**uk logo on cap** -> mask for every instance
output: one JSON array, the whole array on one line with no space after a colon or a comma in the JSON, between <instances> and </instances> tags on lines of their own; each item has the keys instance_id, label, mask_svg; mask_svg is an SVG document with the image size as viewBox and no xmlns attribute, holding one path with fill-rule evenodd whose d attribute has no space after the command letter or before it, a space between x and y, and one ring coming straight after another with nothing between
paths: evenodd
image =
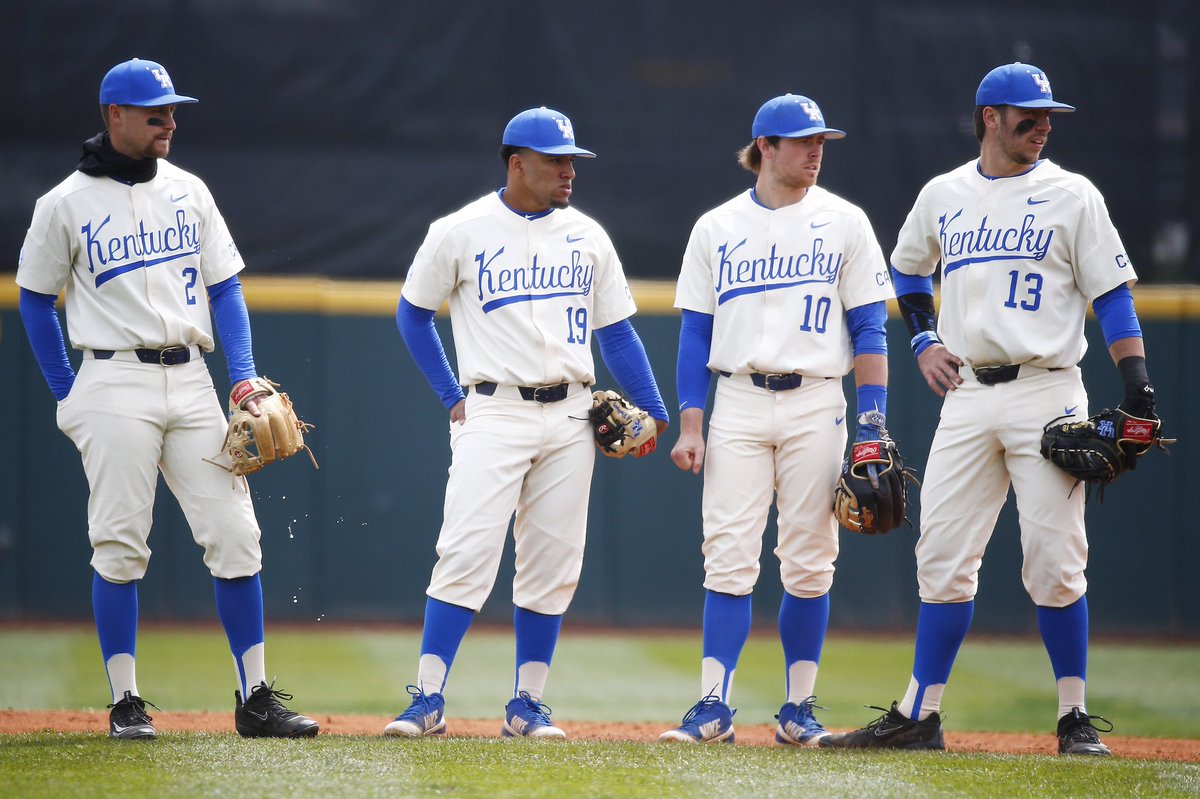
<instances>
[{"instance_id":1,"label":"uk logo on cap","mask_svg":"<svg viewBox=\"0 0 1200 799\"><path fill-rule=\"evenodd\" d=\"M567 116L558 111L542 106L521 112L511 119L504 130L502 141L504 145L527 148L548 155L570 155L582 157L596 157L594 152L576 146L573 125Z\"/></svg>"},{"instance_id":2,"label":"uk logo on cap","mask_svg":"<svg viewBox=\"0 0 1200 799\"><path fill-rule=\"evenodd\" d=\"M1026 108L1045 108L1054 111L1068 112L1076 110L1073 106L1053 100L1050 80L1041 69L1032 65L1017 62L996 67L985 76L977 88L976 106L1010 106Z\"/></svg>"}]
</instances>

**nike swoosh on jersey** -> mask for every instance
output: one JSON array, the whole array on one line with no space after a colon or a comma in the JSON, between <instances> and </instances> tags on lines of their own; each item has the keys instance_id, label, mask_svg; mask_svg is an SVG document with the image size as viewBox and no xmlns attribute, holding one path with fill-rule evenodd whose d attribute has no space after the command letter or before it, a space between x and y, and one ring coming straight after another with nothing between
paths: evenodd
<instances>
[{"instance_id":1,"label":"nike swoosh on jersey","mask_svg":"<svg viewBox=\"0 0 1200 799\"><path fill-rule=\"evenodd\" d=\"M586 236L582 236L572 237L569 233L566 237L567 243L575 243L584 239Z\"/></svg>"},{"instance_id":2,"label":"nike swoosh on jersey","mask_svg":"<svg viewBox=\"0 0 1200 799\"><path fill-rule=\"evenodd\" d=\"M842 416L840 417L836 417L835 420L835 426L840 426L846 417Z\"/></svg>"},{"instance_id":3,"label":"nike swoosh on jersey","mask_svg":"<svg viewBox=\"0 0 1200 799\"><path fill-rule=\"evenodd\" d=\"M831 221L826 221L821 223L813 222L809 224L812 229L817 229L831 224Z\"/></svg>"},{"instance_id":4,"label":"nike swoosh on jersey","mask_svg":"<svg viewBox=\"0 0 1200 799\"><path fill-rule=\"evenodd\" d=\"M184 194L177 197L175 196L170 197L170 202L178 202L183 199L189 196L189 192Z\"/></svg>"},{"instance_id":5,"label":"nike swoosh on jersey","mask_svg":"<svg viewBox=\"0 0 1200 799\"><path fill-rule=\"evenodd\" d=\"M1032 206L1045 203L1050 201L1047 199L1035 200L1033 196L1027 197L1027 204Z\"/></svg>"}]
</instances>

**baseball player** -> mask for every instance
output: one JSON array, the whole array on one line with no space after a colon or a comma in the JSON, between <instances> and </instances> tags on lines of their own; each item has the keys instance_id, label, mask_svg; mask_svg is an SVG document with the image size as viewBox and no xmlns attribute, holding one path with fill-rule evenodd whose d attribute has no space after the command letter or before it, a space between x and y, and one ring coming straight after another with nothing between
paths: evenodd
<instances>
[{"instance_id":1,"label":"baseball player","mask_svg":"<svg viewBox=\"0 0 1200 799\"><path fill-rule=\"evenodd\" d=\"M920 539L915 550L921 601L911 679L903 699L865 729L824 739L824 746L944 749L939 710L952 665L970 624L983 554L1012 483L1020 518L1024 586L1037 608L1039 627L1057 680L1059 753L1108 756L1085 705L1088 618L1085 571L1088 546L1084 525L1084 492L1038 452L1044 424L1059 417L1088 417L1088 404L1078 364L1085 351L1084 323L1088 302L1094 308L1111 355L1125 382L1124 410L1142 418L1156 418L1140 329L1129 288L1136 276L1099 193L1090 181L1040 157L1051 132L1051 115L1075 109L1054 99L1047 74L1033 65L1014 63L992 69L978 86L974 119L980 157L930 181L921 191L900 233L891 263L900 304L920 370L933 392L945 398L924 476ZM941 263L941 308L935 325L931 277Z\"/></svg>"},{"instance_id":2,"label":"baseball player","mask_svg":"<svg viewBox=\"0 0 1200 799\"><path fill-rule=\"evenodd\" d=\"M318 722L285 709L279 700L291 698L266 683L259 529L245 482L232 485L228 471L205 460L221 450L228 425L202 355L215 349L211 313L216 321L234 390L256 375L247 313L237 275L245 266L204 182L168 162L179 105L198 101L177 93L163 65L136 58L114 66L102 80L99 99L106 130L86 141L76 171L38 200L17 268L21 317L39 365L57 402L57 424L79 449L90 488L88 521L94 571L92 597L99 640L112 695L110 736L125 739L154 739L156 732L136 682L137 583L146 572L151 551L147 545L158 471L178 500L214 578L217 609L229 640L236 670L235 719L237 732L246 737L315 736ZM69 362L54 302L65 287L68 338L84 355L77 374ZM240 404L257 413L257 394L248 393Z\"/></svg>"},{"instance_id":3,"label":"baseball player","mask_svg":"<svg viewBox=\"0 0 1200 799\"><path fill-rule=\"evenodd\" d=\"M682 315L677 371L682 431L671 455L679 469L704 474L703 517L705 588L700 696L679 727L661 734L660 741L734 742L731 695L735 667L751 627L751 593L757 581L763 533L773 496L777 497L780 574L785 591L779 614L779 631L786 662L786 701L779 714L776 742L809 747L828 734L814 716L814 684L827 624L839 529L831 508L847 440L846 405L840 379L854 368L857 387L858 438L879 437L885 423L887 370L884 302L894 295L885 262L864 211L816 185L826 141L844 138L845 132L827 127L818 105L807 97L789 94L766 101L754 117L751 142L739 154L740 165L757 176L754 187L699 217L684 254L675 303ZM702 429L711 372L719 374L707 442Z\"/></svg>"},{"instance_id":4,"label":"baseball player","mask_svg":"<svg viewBox=\"0 0 1200 799\"><path fill-rule=\"evenodd\" d=\"M607 366L637 405L649 412L662 432L668 417L642 345L628 318L636 311L614 246L600 225L570 206L576 159L595 156L577 145L570 119L543 106L518 113L505 127L500 155L507 169L506 184L432 224L409 270L397 311L399 329L410 352L449 412L452 457L435 566L430 580L416 685L407 686L412 704L384 729L389 736L441 735L445 730L443 689L460 643L493 587L513 510L516 571L513 585L516 679L502 729L503 736L564 738L541 700L563 616L574 594L581 568L595 447L588 417L595 374L591 347L593 335ZM451 370L433 322L434 313L448 299L458 365L458 379Z\"/></svg>"}]
</instances>

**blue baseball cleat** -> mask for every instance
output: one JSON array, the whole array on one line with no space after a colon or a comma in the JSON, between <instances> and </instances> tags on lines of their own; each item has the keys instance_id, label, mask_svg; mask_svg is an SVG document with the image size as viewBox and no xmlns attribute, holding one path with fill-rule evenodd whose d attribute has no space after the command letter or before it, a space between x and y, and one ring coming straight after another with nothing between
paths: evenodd
<instances>
[{"instance_id":1,"label":"blue baseball cleat","mask_svg":"<svg viewBox=\"0 0 1200 799\"><path fill-rule=\"evenodd\" d=\"M548 706L531 698L529 692L524 691L508 702L505 711L505 721L502 727L501 734L506 737L546 738L563 739L567 737L563 730L553 725L549 718L551 710Z\"/></svg>"},{"instance_id":2,"label":"blue baseball cleat","mask_svg":"<svg viewBox=\"0 0 1200 799\"><path fill-rule=\"evenodd\" d=\"M446 726L444 718L444 699L441 693L426 694L414 685L407 685L406 690L413 698L409 707L385 727L384 735L406 737L418 737L444 734Z\"/></svg>"},{"instance_id":3,"label":"blue baseball cleat","mask_svg":"<svg viewBox=\"0 0 1200 799\"><path fill-rule=\"evenodd\" d=\"M684 716L680 727L663 733L658 737L660 742L708 743L713 742L734 743L735 739L732 717L736 712L714 694L709 694L694 705Z\"/></svg>"},{"instance_id":4,"label":"blue baseball cleat","mask_svg":"<svg viewBox=\"0 0 1200 799\"><path fill-rule=\"evenodd\" d=\"M779 722L774 739L777 743L798 746L818 746L821 739L831 734L816 719L813 711L816 707L814 695L798 703L785 703L776 717Z\"/></svg>"}]
</instances>

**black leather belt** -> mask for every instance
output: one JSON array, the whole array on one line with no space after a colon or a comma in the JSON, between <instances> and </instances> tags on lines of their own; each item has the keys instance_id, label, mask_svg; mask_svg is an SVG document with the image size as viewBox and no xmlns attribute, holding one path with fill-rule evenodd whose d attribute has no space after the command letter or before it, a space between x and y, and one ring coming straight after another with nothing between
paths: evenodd
<instances>
[{"instance_id":1,"label":"black leather belt","mask_svg":"<svg viewBox=\"0 0 1200 799\"><path fill-rule=\"evenodd\" d=\"M556 385L535 387L515 386L523 400L536 402L544 404L557 402L566 399L571 383L562 383ZM474 384L476 392L485 396L491 396L495 394L498 384L491 382L481 382Z\"/></svg>"},{"instance_id":2,"label":"black leather belt","mask_svg":"<svg viewBox=\"0 0 1200 799\"><path fill-rule=\"evenodd\" d=\"M1021 368L1020 364L975 368L971 369L980 384L990 386L1010 382L1018 378ZM1057 371L1059 368L1045 368L1045 371ZM1040 372L1041 368L1035 371Z\"/></svg>"},{"instance_id":3,"label":"black leather belt","mask_svg":"<svg viewBox=\"0 0 1200 799\"><path fill-rule=\"evenodd\" d=\"M771 374L753 373L748 375L755 386L773 392L790 390L800 387L804 376L792 373L786 374ZM732 373L720 371L721 376L730 377Z\"/></svg>"},{"instance_id":4,"label":"black leather belt","mask_svg":"<svg viewBox=\"0 0 1200 799\"><path fill-rule=\"evenodd\" d=\"M141 362L149 364L157 364L165 366L177 365L187 363L191 360L191 352L188 346L179 345L160 350L154 349L134 349L135 354ZM111 359L116 352L112 350L92 350L94 358L101 360Z\"/></svg>"}]
</instances>

